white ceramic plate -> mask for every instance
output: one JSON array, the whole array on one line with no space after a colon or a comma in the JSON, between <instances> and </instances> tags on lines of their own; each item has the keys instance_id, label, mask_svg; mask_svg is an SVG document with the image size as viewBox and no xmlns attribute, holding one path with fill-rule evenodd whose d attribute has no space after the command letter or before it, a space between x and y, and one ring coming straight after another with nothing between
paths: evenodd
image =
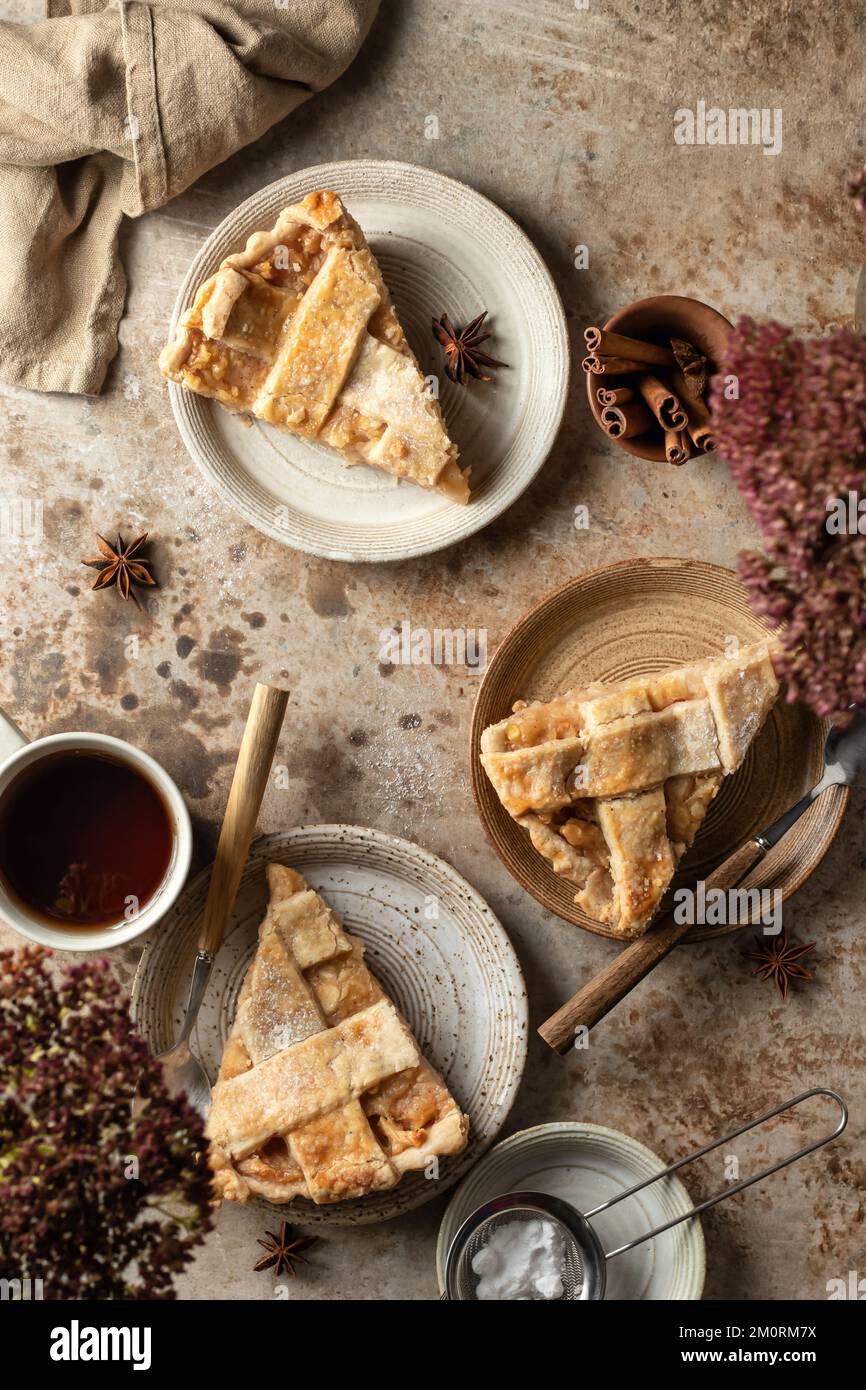
<instances>
[{"instance_id":1,"label":"white ceramic plate","mask_svg":"<svg viewBox=\"0 0 866 1390\"><path fill-rule=\"evenodd\" d=\"M214 230L191 265L176 301L171 332L202 282L255 230L270 227L283 207L322 187L336 190L361 225L380 264L410 342L426 375L437 376L448 428L472 470L473 500L466 507L367 467L344 468L329 450L254 421L251 427L212 402L171 384L169 388L175 416L186 447L227 504L262 532L297 549L336 560L387 562L440 550L478 531L500 514L522 493L544 463L558 431L568 390L569 356L564 310L548 270L530 240L506 214L476 191L430 170L396 162L354 161L317 166L285 176L245 201ZM460 327L486 308L495 336L488 346L494 356L508 363L490 382L457 387L444 374L442 353L431 332L431 319L444 311Z\"/></svg>"},{"instance_id":2,"label":"white ceramic plate","mask_svg":"<svg viewBox=\"0 0 866 1390\"><path fill-rule=\"evenodd\" d=\"M595 1124L549 1123L519 1132L495 1147L464 1181L452 1199L441 1224L437 1248L437 1268L440 1290L444 1287L444 1261L452 1240L464 1220L483 1202L512 1191L535 1190L564 1198L583 1213L667 1166L646 1147L622 1133ZM606 1300L700 1300L705 1278L705 1247L699 1218L695 1218L608 1262ZM672 1175L592 1220L604 1250L612 1250L693 1207L684 1185Z\"/></svg>"},{"instance_id":3,"label":"white ceramic plate","mask_svg":"<svg viewBox=\"0 0 866 1390\"><path fill-rule=\"evenodd\" d=\"M234 912L214 968L191 1044L214 1081L267 901L265 865L274 860L297 868L343 918L347 929L365 940L368 963L408 1021L424 1054L442 1073L471 1123L469 1143L461 1155L443 1161L437 1182L411 1173L393 1190L325 1208L300 1200L274 1210L307 1223L354 1224L385 1220L421 1205L457 1181L492 1143L508 1115L523 1072L527 1042L527 1005L521 969L504 929L476 891L447 863L405 840L370 829L343 825L318 825L262 836L255 842L241 882ZM144 949L133 988L133 1018L154 1052L166 1050L176 1036L187 995L197 931L209 880L209 869L196 879Z\"/></svg>"}]
</instances>

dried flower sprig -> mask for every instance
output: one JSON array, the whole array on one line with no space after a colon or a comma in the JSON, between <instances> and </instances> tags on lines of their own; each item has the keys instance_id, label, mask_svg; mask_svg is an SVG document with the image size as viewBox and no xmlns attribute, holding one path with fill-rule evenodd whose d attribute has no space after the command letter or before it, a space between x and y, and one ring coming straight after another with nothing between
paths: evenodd
<instances>
[{"instance_id":1,"label":"dried flower sprig","mask_svg":"<svg viewBox=\"0 0 866 1390\"><path fill-rule=\"evenodd\" d=\"M866 165L857 172L857 174L849 178L847 190L854 203L856 210L866 221Z\"/></svg>"},{"instance_id":2,"label":"dried flower sprig","mask_svg":"<svg viewBox=\"0 0 866 1390\"><path fill-rule=\"evenodd\" d=\"M19 953L0 953L0 1278L42 1280L45 1299L172 1299L172 1278L185 1267L210 1224L210 1174L198 1155L204 1149L202 1120L186 1101L167 1095L160 1070L143 1040L132 1032L126 1003L104 960L67 967L55 982L47 966L48 952L28 947ZM144 1102L133 1117L129 1102L138 1082Z\"/></svg>"},{"instance_id":3,"label":"dried flower sprig","mask_svg":"<svg viewBox=\"0 0 866 1390\"><path fill-rule=\"evenodd\" d=\"M773 625L785 624L779 668L787 682L789 700L802 699L819 715L844 725L852 703L866 705L866 535L833 532L827 527L831 499L866 494L866 341L842 328L822 339L800 340L785 326L742 319L733 333L712 390L711 407L720 450L762 534L765 554L750 552L740 556L739 571L755 612Z\"/></svg>"}]
</instances>

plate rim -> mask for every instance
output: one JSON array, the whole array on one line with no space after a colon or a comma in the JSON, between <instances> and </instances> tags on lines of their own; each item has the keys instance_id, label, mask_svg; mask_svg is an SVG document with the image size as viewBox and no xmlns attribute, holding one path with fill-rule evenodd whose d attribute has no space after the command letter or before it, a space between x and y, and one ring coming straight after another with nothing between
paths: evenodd
<instances>
[{"instance_id":1,"label":"plate rim","mask_svg":"<svg viewBox=\"0 0 866 1390\"><path fill-rule=\"evenodd\" d=\"M483 918L497 943L496 960L508 980L511 997L511 1051L517 1061L508 1068L504 1084L498 1085L490 1132L473 1147L471 1126L468 1148L454 1157L453 1170L410 1193L405 1187L400 1200L401 1183L379 1197L394 1197L394 1211L363 1213L364 1197L330 1205L285 1203L279 1206L260 1198L251 1198L247 1206L264 1212L277 1213L303 1223L354 1227L396 1219L440 1196L463 1180L496 1141L510 1114L525 1073L529 1041L529 1008L526 982L517 952L502 922L479 891L454 866L434 852L390 832L351 823L323 822L299 825L257 835L250 848L243 870L255 858L266 858L271 844L276 858L285 842L326 841L363 851L364 845L372 842L398 856L409 870L421 864L445 878L462 901L471 907L473 918ZM183 909L184 900L205 892L213 866L212 861L186 883L176 905L145 938L130 992L130 1016L135 1029L150 955L161 935L170 933Z\"/></svg>"},{"instance_id":2,"label":"plate rim","mask_svg":"<svg viewBox=\"0 0 866 1390\"><path fill-rule=\"evenodd\" d=\"M495 1155L522 1144L530 1148L533 1143L548 1136L565 1136L578 1140L585 1135L593 1135L622 1142L633 1153L638 1153L662 1173L665 1166L664 1161L647 1145L620 1130L586 1121L550 1121L527 1127L493 1144L453 1192L440 1222L436 1246L436 1273L440 1294L444 1291L445 1225L469 1177L476 1177ZM694 1235L694 1250L696 1269L693 1292L680 1301L700 1301L706 1281L706 1244L701 1218L698 1214L685 1229ZM694 1210L695 1204L688 1189L677 1173L668 1174L667 1180L688 1209Z\"/></svg>"},{"instance_id":3,"label":"plate rim","mask_svg":"<svg viewBox=\"0 0 866 1390\"><path fill-rule=\"evenodd\" d=\"M739 581L735 570L714 562L674 556L633 556L581 572L547 593L527 610L509 627L489 661L474 701L469 738L470 783L476 813L488 842L513 880L547 911L560 920L603 938L628 946L628 940L617 935L600 923L592 925L574 915L565 915L541 890L537 891L513 870L502 854L484 809L482 791L488 785L479 757L480 736L483 731L480 710L481 696L494 668L547 606L556 602L570 591L601 576L628 569L694 569L713 570ZM836 803L816 858L810 867L799 868L781 891L783 904L795 893L817 869L836 838L850 799L850 787L828 788L828 800ZM733 923L718 927L691 928L677 945L695 945L742 930L750 924ZM820 724L825 735L830 726L825 719ZM780 629L767 629L769 636Z\"/></svg>"},{"instance_id":4,"label":"plate rim","mask_svg":"<svg viewBox=\"0 0 866 1390\"><path fill-rule=\"evenodd\" d=\"M175 335L177 322L204 273L200 263L207 259L207 251L229 219L284 185L309 182L311 186L339 185L340 171L349 168L369 177L390 172L404 178L422 176L442 186L443 196L451 189L487 208L489 215L499 219L522 244L524 254L533 265L537 288L544 289L545 335L551 354L551 368L544 376L551 406L545 406L531 463L522 475L504 486L500 496L458 507L454 534L445 539L422 540L381 556L368 549L321 546L296 537L291 540L261 518L254 518L241 508L217 470L210 468L200 447L184 390L177 383L167 382L173 416L184 446L208 484L230 511L262 534L297 551L342 563L394 563L445 550L478 533L508 510L531 485L549 457L561 428L571 389L571 349L565 308L551 270L534 241L510 213L471 185L429 167L398 160L357 159L325 162L290 172L256 190L226 214L205 238L189 265L175 297L169 328L169 340Z\"/></svg>"}]
</instances>

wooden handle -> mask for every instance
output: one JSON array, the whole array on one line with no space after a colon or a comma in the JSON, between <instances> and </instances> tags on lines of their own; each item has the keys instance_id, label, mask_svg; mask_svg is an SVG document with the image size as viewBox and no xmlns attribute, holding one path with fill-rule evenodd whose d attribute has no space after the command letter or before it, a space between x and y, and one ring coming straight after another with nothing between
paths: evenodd
<instances>
[{"instance_id":1,"label":"wooden handle","mask_svg":"<svg viewBox=\"0 0 866 1390\"><path fill-rule=\"evenodd\" d=\"M645 935L632 943L583 987L538 1029L539 1034L550 1047L562 1055L572 1048L578 1027L592 1028L664 958L690 929L690 923L675 921L672 913L668 913ZM735 887L765 853L755 840L751 839L727 858L706 880L706 889Z\"/></svg>"},{"instance_id":2,"label":"wooden handle","mask_svg":"<svg viewBox=\"0 0 866 1390\"><path fill-rule=\"evenodd\" d=\"M228 798L201 923L198 949L214 955L219 948L247 858L280 732L289 695L288 691L270 685L256 684Z\"/></svg>"}]
</instances>

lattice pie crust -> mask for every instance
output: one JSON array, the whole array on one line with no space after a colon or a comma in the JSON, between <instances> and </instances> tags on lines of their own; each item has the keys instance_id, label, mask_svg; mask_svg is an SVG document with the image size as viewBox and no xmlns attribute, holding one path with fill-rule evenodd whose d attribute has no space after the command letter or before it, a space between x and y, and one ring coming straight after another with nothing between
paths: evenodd
<instances>
[{"instance_id":1,"label":"lattice pie crust","mask_svg":"<svg viewBox=\"0 0 866 1390\"><path fill-rule=\"evenodd\" d=\"M545 702L517 702L511 716L483 731L480 760L505 809L526 829L536 850L551 863L554 872L578 886L574 901L590 916L627 938L642 934L655 914L682 855L691 844L724 777L737 769L779 694L772 662L772 643L760 643L742 649L735 658L713 660L618 684L597 683Z\"/></svg>"},{"instance_id":2,"label":"lattice pie crust","mask_svg":"<svg viewBox=\"0 0 866 1390\"><path fill-rule=\"evenodd\" d=\"M302 1195L321 1205L396 1186L405 1172L425 1168L431 1158L458 1153L467 1143L468 1123L441 1078L420 1053L409 1028L364 963L362 943L344 932L337 917L294 869L272 863L267 870L271 897L259 934L259 944L240 993L236 1017L223 1056L206 1129L217 1197L243 1202L254 1194L282 1204Z\"/></svg>"},{"instance_id":3,"label":"lattice pie crust","mask_svg":"<svg viewBox=\"0 0 866 1390\"><path fill-rule=\"evenodd\" d=\"M459 469L457 448L448 436L438 402L430 393L398 319L376 261L361 229L332 191L319 191L284 209L272 230L251 235L244 250L225 259L216 274L199 288L192 308L181 318L175 338L160 354L162 374L193 392L215 399L228 410L250 414L276 427L329 446L348 465L364 463L464 502L469 500L468 472Z\"/></svg>"}]
</instances>

